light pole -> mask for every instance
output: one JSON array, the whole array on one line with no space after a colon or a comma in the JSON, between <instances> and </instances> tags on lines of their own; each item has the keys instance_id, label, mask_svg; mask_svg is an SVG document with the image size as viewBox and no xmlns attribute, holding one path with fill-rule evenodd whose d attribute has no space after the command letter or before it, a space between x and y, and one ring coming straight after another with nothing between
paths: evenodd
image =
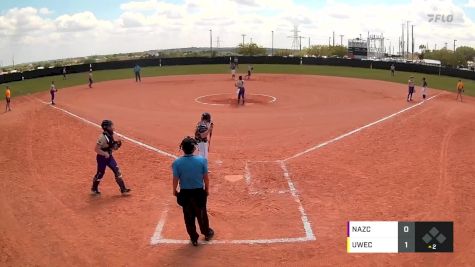
<instances>
[{"instance_id":1,"label":"light pole","mask_svg":"<svg viewBox=\"0 0 475 267\"><path fill-rule=\"evenodd\" d=\"M456 50L456 41L458 40L454 40L454 54Z\"/></svg>"},{"instance_id":2,"label":"light pole","mask_svg":"<svg viewBox=\"0 0 475 267\"><path fill-rule=\"evenodd\" d=\"M212 45L212 29L209 30L210 34L210 44L211 58L213 56Z\"/></svg>"},{"instance_id":3,"label":"light pole","mask_svg":"<svg viewBox=\"0 0 475 267\"><path fill-rule=\"evenodd\" d=\"M242 46L244 47L245 42L245 38L246 34L242 34Z\"/></svg>"},{"instance_id":4,"label":"light pole","mask_svg":"<svg viewBox=\"0 0 475 267\"><path fill-rule=\"evenodd\" d=\"M329 48L331 45L331 35L329 38Z\"/></svg>"},{"instance_id":5,"label":"light pole","mask_svg":"<svg viewBox=\"0 0 475 267\"><path fill-rule=\"evenodd\" d=\"M274 49L274 31L272 31L272 35L271 50L271 54L273 57Z\"/></svg>"},{"instance_id":6,"label":"light pole","mask_svg":"<svg viewBox=\"0 0 475 267\"><path fill-rule=\"evenodd\" d=\"M340 46L343 46L343 39L344 35L340 35Z\"/></svg>"}]
</instances>

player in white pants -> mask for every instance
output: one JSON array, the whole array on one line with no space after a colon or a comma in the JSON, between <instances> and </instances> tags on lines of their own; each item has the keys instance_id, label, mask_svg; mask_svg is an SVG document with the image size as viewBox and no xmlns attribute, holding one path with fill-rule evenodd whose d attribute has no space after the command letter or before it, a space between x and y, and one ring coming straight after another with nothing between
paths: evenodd
<instances>
[{"instance_id":1,"label":"player in white pants","mask_svg":"<svg viewBox=\"0 0 475 267\"><path fill-rule=\"evenodd\" d=\"M209 143L211 140L212 132L213 128L213 124L211 121L211 115L208 113L203 113L201 117L201 121L197 124L195 132L195 138L198 144L198 149L199 155L207 159L208 159Z\"/></svg>"}]
</instances>

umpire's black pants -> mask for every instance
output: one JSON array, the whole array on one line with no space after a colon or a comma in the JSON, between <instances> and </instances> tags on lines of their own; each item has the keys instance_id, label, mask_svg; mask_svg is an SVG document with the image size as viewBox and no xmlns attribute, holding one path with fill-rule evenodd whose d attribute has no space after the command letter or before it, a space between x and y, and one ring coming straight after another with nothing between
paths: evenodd
<instances>
[{"instance_id":1,"label":"umpire's black pants","mask_svg":"<svg viewBox=\"0 0 475 267\"><path fill-rule=\"evenodd\" d=\"M203 235L207 236L210 232L209 223L206 206L207 202L207 195L204 189L181 189L178 198L178 203L182 206L186 228L191 240L197 240L200 235L196 232L195 217L198 221L200 231Z\"/></svg>"}]
</instances>

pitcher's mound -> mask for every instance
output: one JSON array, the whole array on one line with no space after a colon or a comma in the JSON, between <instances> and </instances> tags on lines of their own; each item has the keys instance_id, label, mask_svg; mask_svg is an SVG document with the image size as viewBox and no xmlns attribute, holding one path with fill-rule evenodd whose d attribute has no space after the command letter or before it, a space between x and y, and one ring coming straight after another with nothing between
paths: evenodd
<instances>
[{"instance_id":1,"label":"pitcher's mound","mask_svg":"<svg viewBox=\"0 0 475 267\"><path fill-rule=\"evenodd\" d=\"M237 105L237 96L233 94L214 94L212 95L201 96L195 99L195 101L202 104L213 105ZM269 104L274 102L277 100L274 96L259 94L246 94L246 104Z\"/></svg>"}]
</instances>

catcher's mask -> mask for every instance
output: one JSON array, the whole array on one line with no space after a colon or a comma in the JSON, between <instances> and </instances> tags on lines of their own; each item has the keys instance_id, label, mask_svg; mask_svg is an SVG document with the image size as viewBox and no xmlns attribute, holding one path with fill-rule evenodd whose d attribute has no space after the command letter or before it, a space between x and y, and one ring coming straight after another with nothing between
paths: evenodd
<instances>
[{"instance_id":1,"label":"catcher's mask","mask_svg":"<svg viewBox=\"0 0 475 267\"><path fill-rule=\"evenodd\" d=\"M211 117L210 113L206 112L202 114L201 119L208 122L211 122Z\"/></svg>"},{"instance_id":2,"label":"catcher's mask","mask_svg":"<svg viewBox=\"0 0 475 267\"><path fill-rule=\"evenodd\" d=\"M185 154L194 154L192 153L196 150L197 142L195 139L189 136L186 136L182 141L180 145L180 149L184 151Z\"/></svg>"}]
</instances>

